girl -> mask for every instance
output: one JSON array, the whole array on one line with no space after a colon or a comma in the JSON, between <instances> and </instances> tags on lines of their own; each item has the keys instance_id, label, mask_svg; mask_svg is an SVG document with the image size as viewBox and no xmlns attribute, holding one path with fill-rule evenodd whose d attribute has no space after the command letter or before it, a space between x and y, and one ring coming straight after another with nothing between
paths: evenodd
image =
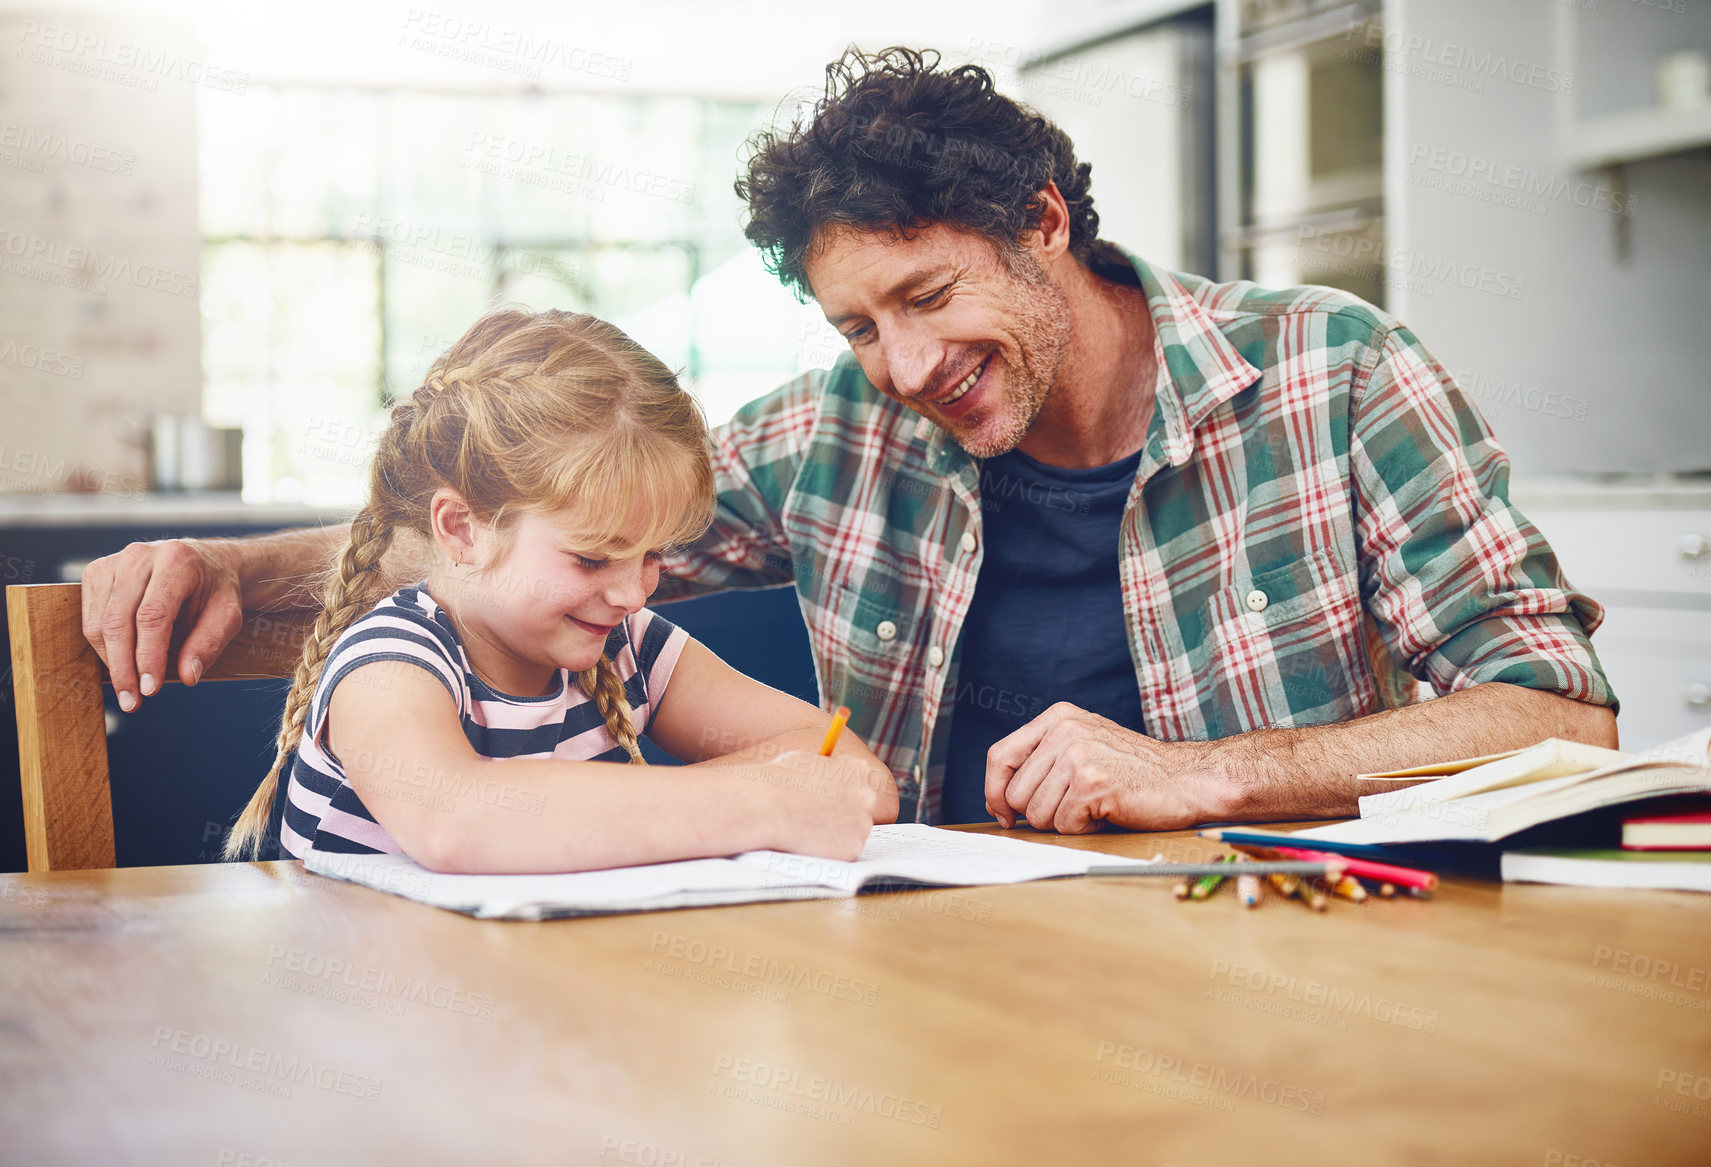
<instances>
[{"instance_id":1,"label":"girl","mask_svg":"<svg viewBox=\"0 0 1711 1167\"><path fill-rule=\"evenodd\" d=\"M569 872L773 848L848 860L857 856L873 823L893 821L898 801L892 776L853 734L843 734L831 759L815 754L831 720L817 709L741 675L643 604L658 583L662 548L696 538L709 523L714 494L708 433L698 408L663 364L612 325L582 314L493 310L436 362L410 400L396 404L372 462L368 503L356 514L287 699L275 761L226 841L228 859L252 852L267 824L282 766L293 754L280 838L285 851L403 852L435 872ZM420 540L432 558L425 582L383 596L382 558L400 537ZM636 744L640 731L691 766L645 768Z\"/></svg>"}]
</instances>

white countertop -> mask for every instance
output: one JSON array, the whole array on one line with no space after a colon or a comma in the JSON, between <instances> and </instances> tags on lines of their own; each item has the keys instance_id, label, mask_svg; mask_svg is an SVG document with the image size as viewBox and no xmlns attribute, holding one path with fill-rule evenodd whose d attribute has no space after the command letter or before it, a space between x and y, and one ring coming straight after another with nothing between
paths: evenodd
<instances>
[{"instance_id":1,"label":"white countertop","mask_svg":"<svg viewBox=\"0 0 1711 1167\"><path fill-rule=\"evenodd\" d=\"M167 524L253 524L279 527L336 524L346 521L357 507L302 504L245 504L237 492L161 493L42 493L0 492L0 528L158 525Z\"/></svg>"}]
</instances>

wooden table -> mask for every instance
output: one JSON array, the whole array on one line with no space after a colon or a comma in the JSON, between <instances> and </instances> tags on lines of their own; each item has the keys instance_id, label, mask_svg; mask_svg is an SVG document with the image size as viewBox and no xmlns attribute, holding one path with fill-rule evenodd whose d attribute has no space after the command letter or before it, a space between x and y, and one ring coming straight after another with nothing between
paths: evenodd
<instances>
[{"instance_id":1,"label":"wooden table","mask_svg":"<svg viewBox=\"0 0 1711 1167\"><path fill-rule=\"evenodd\" d=\"M259 863L0 876L1 1162L25 1164L565 1164L720 1165L1402 1163L1632 1164L1711 1163L1711 897L1447 882L1435 900L1336 904L1323 917L1281 900L1244 912L1227 890L1210 903L1176 903L1166 881L1099 879L530 924L480 922L304 872L299 863ZM1223 849L1183 835L1105 835L1056 841L1129 855L1206 859Z\"/></svg>"}]
</instances>

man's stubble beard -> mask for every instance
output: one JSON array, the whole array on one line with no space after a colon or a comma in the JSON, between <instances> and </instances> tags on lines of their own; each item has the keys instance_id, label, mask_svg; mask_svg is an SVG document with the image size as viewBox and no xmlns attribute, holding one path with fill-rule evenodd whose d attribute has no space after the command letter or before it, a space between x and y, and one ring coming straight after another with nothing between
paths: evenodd
<instances>
[{"instance_id":1,"label":"man's stubble beard","mask_svg":"<svg viewBox=\"0 0 1711 1167\"><path fill-rule=\"evenodd\" d=\"M1023 253L1011 257L1004 266L1011 274L1004 297L1015 321L1014 334L1021 361L1021 368L1006 362L1003 400L985 406L1002 412L1002 427L989 437L978 437L945 427L952 437L972 458L991 459L1016 449L1047 404L1054 389L1071 331L1067 298L1029 253Z\"/></svg>"}]
</instances>

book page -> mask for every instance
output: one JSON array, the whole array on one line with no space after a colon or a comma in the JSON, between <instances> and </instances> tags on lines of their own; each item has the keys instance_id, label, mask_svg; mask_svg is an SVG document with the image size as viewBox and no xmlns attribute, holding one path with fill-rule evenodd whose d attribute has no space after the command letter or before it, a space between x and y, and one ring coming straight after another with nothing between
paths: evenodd
<instances>
[{"instance_id":1,"label":"book page","mask_svg":"<svg viewBox=\"0 0 1711 1167\"><path fill-rule=\"evenodd\" d=\"M1404 789L1363 796L1359 799L1363 818L1400 811L1433 802L1445 802L1495 790L1593 772L1631 762L1630 754L1552 737L1513 755L1503 756L1451 776Z\"/></svg>"},{"instance_id":2,"label":"book page","mask_svg":"<svg viewBox=\"0 0 1711 1167\"><path fill-rule=\"evenodd\" d=\"M946 830L919 824L888 824L874 827L859 858L850 863L773 851L755 851L736 856L735 862L760 868L793 881L822 884L853 892L870 882L896 880L948 885L1004 884L1082 874L1091 866L1141 864L1145 861L998 836Z\"/></svg>"},{"instance_id":3,"label":"book page","mask_svg":"<svg viewBox=\"0 0 1711 1167\"><path fill-rule=\"evenodd\" d=\"M1355 774L1356 781L1390 782L1415 780L1422 781L1458 774L1473 767L1521 754L1521 749L1489 755L1428 764L1385 772Z\"/></svg>"},{"instance_id":4,"label":"book page","mask_svg":"<svg viewBox=\"0 0 1711 1167\"><path fill-rule=\"evenodd\" d=\"M359 883L424 903L485 918L528 919L740 903L851 896L868 883L891 879L950 886L1002 884L1083 874L1094 865L1141 863L1145 861L1008 838L984 836L912 824L875 826L858 861L845 862L776 851L750 851L732 858L699 859L577 873L464 875L430 872L404 855L354 855L311 851L304 864L312 872Z\"/></svg>"},{"instance_id":5,"label":"book page","mask_svg":"<svg viewBox=\"0 0 1711 1167\"><path fill-rule=\"evenodd\" d=\"M800 887L800 881L721 858L692 860L585 872L546 874L450 874L430 872L404 855L352 855L311 851L304 864L312 872L359 883L434 906L490 918L541 918L542 914L585 913L632 910L712 902L751 902L770 899L829 897L841 894L830 887Z\"/></svg>"}]
</instances>

